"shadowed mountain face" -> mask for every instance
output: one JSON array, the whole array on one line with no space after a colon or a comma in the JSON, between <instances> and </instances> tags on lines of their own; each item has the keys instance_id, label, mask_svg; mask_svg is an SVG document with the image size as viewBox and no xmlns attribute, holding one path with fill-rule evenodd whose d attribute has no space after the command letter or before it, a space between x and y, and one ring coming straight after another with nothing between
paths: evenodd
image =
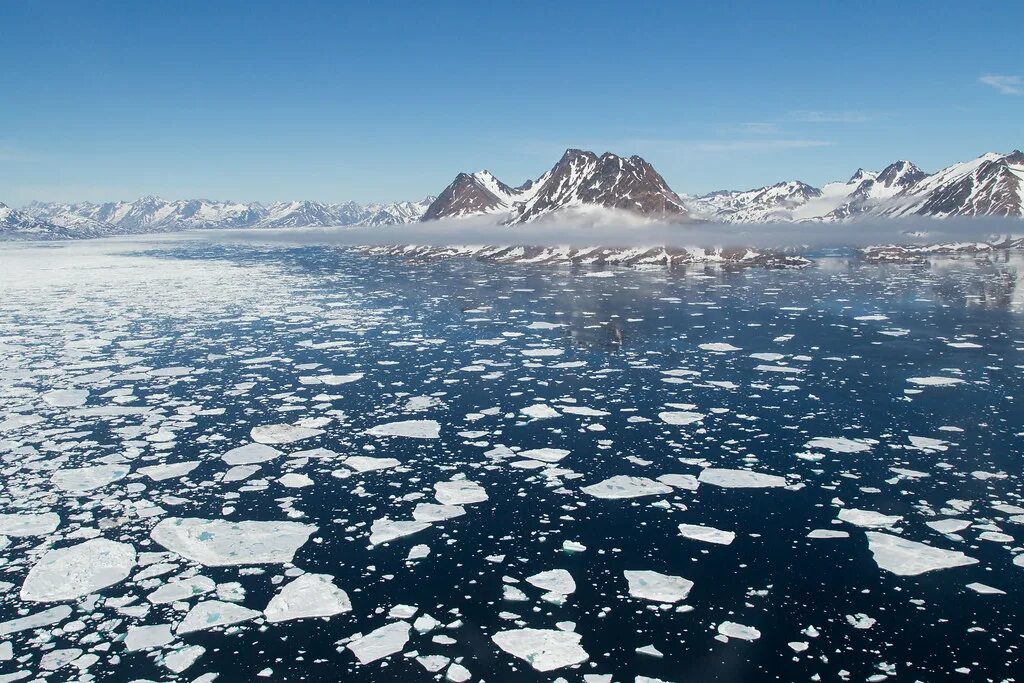
<instances>
[{"instance_id":1,"label":"shadowed mountain face","mask_svg":"<svg viewBox=\"0 0 1024 683\"><path fill-rule=\"evenodd\" d=\"M534 181L528 181L515 188L511 188L486 171L473 174L460 173L424 214L422 220L485 214L498 214L504 224L519 224L533 221L543 216L567 209L585 210L596 207L621 209L645 216L686 218L687 212L681 200L649 163L637 156L626 158L608 152L600 156L588 151L569 149L552 169Z\"/></svg>"}]
</instances>

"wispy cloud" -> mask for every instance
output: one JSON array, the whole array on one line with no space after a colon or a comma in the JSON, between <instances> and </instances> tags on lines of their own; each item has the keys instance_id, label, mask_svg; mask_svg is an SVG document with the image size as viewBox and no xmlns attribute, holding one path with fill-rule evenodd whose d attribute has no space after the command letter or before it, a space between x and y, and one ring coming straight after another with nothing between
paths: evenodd
<instances>
[{"instance_id":1,"label":"wispy cloud","mask_svg":"<svg viewBox=\"0 0 1024 683\"><path fill-rule=\"evenodd\" d=\"M802 110L790 112L787 119L792 121L806 123L861 123L870 121L873 117L867 113L859 111L831 111L809 110Z\"/></svg>"},{"instance_id":2,"label":"wispy cloud","mask_svg":"<svg viewBox=\"0 0 1024 683\"><path fill-rule=\"evenodd\" d=\"M1001 94L1006 95L1024 95L1024 77L1013 75L1006 75L988 74L979 77L978 81L995 89Z\"/></svg>"}]
</instances>

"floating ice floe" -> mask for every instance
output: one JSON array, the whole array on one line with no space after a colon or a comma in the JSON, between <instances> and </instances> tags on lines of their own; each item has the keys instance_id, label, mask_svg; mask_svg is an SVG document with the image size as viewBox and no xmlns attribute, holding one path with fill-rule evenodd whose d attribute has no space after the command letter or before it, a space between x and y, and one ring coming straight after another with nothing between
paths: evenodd
<instances>
[{"instance_id":1,"label":"floating ice floe","mask_svg":"<svg viewBox=\"0 0 1024 683\"><path fill-rule=\"evenodd\" d=\"M67 600L90 594L125 580L136 564L136 551L131 545L100 538L95 538L76 545L52 550L45 553L30 570L22 585L20 596L23 601L42 602Z\"/></svg>"},{"instance_id":2,"label":"floating ice floe","mask_svg":"<svg viewBox=\"0 0 1024 683\"><path fill-rule=\"evenodd\" d=\"M714 544L725 545L731 544L737 535L733 532L702 525L684 524L679 524L678 529L681 535L692 540L696 540Z\"/></svg>"},{"instance_id":3,"label":"floating ice floe","mask_svg":"<svg viewBox=\"0 0 1024 683\"><path fill-rule=\"evenodd\" d=\"M987 595L1004 595L1007 593L1000 589L977 582L973 582L966 585L967 588L977 593Z\"/></svg>"},{"instance_id":4,"label":"floating ice floe","mask_svg":"<svg viewBox=\"0 0 1024 683\"><path fill-rule=\"evenodd\" d=\"M563 449L544 447L546 448L538 448L521 451L516 455L525 458L550 463L554 463L558 462L570 454L571 451Z\"/></svg>"},{"instance_id":5,"label":"floating ice floe","mask_svg":"<svg viewBox=\"0 0 1024 683\"><path fill-rule=\"evenodd\" d=\"M272 598L264 611L267 621L274 623L297 619L315 617L328 617L350 611L352 606L347 594L333 583L334 576L326 574L303 574L285 586Z\"/></svg>"},{"instance_id":6,"label":"floating ice floe","mask_svg":"<svg viewBox=\"0 0 1024 683\"><path fill-rule=\"evenodd\" d=\"M150 535L160 545L191 560L207 566L221 566L291 562L295 553L318 528L312 525L288 521L250 521L234 522L218 519L184 518L169 518L163 520L155 526Z\"/></svg>"},{"instance_id":7,"label":"floating ice floe","mask_svg":"<svg viewBox=\"0 0 1024 683\"><path fill-rule=\"evenodd\" d=\"M153 604L161 604L185 601L193 597L216 591L216 583L208 577L199 575L169 582L160 586L147 596L147 600Z\"/></svg>"},{"instance_id":8,"label":"floating ice floe","mask_svg":"<svg viewBox=\"0 0 1024 683\"><path fill-rule=\"evenodd\" d=\"M279 457L282 453L276 449L268 445L257 443L253 443L231 449L220 456L225 463L232 466L253 464L265 462Z\"/></svg>"},{"instance_id":9,"label":"floating ice floe","mask_svg":"<svg viewBox=\"0 0 1024 683\"><path fill-rule=\"evenodd\" d=\"M129 651L137 651L161 647L174 641L175 636L171 633L171 624L156 624L152 625L134 626L129 628L124 640L125 647Z\"/></svg>"},{"instance_id":10,"label":"floating ice floe","mask_svg":"<svg viewBox=\"0 0 1024 683\"><path fill-rule=\"evenodd\" d=\"M655 495L662 495L672 492L671 486L643 477L637 477L625 475L616 475L600 482L580 488L585 493L596 498L609 499L624 499Z\"/></svg>"},{"instance_id":11,"label":"floating ice floe","mask_svg":"<svg viewBox=\"0 0 1024 683\"><path fill-rule=\"evenodd\" d=\"M727 639L731 638L749 641L753 641L759 639L761 635L760 631L753 627L730 621L723 621L718 625L717 630L719 634Z\"/></svg>"},{"instance_id":12,"label":"floating ice floe","mask_svg":"<svg viewBox=\"0 0 1024 683\"><path fill-rule=\"evenodd\" d=\"M165 667L173 673L181 673L191 667L206 651L204 647L197 645L192 645L175 650L165 655L162 659L158 660ZM196 679L192 683L212 683L212 680L208 679L204 682L201 677Z\"/></svg>"},{"instance_id":13,"label":"floating ice floe","mask_svg":"<svg viewBox=\"0 0 1024 683\"><path fill-rule=\"evenodd\" d=\"M250 436L255 442L263 444L285 444L310 438L323 434L325 430L296 425L286 424L275 424L253 427L250 431Z\"/></svg>"},{"instance_id":14,"label":"floating ice floe","mask_svg":"<svg viewBox=\"0 0 1024 683\"><path fill-rule=\"evenodd\" d=\"M348 373L350 374L338 375L326 374L322 375L304 376L299 377L299 383L306 385L310 385L321 384L331 386L337 386L358 381L363 378L364 373Z\"/></svg>"},{"instance_id":15,"label":"floating ice floe","mask_svg":"<svg viewBox=\"0 0 1024 683\"><path fill-rule=\"evenodd\" d=\"M300 473L291 472L285 474L278 478L277 482L288 488L303 488L314 485L314 481L307 475Z\"/></svg>"},{"instance_id":16,"label":"floating ice floe","mask_svg":"<svg viewBox=\"0 0 1024 683\"><path fill-rule=\"evenodd\" d=\"M459 505L428 503L418 503L413 512L413 519L420 522L438 522L462 516L466 513L465 508Z\"/></svg>"},{"instance_id":17,"label":"floating ice floe","mask_svg":"<svg viewBox=\"0 0 1024 683\"><path fill-rule=\"evenodd\" d=\"M535 349L524 349L519 352L524 356L531 357L555 357L560 356L564 353L564 349L546 348L539 348Z\"/></svg>"},{"instance_id":18,"label":"floating ice floe","mask_svg":"<svg viewBox=\"0 0 1024 683\"><path fill-rule=\"evenodd\" d=\"M806 537L810 539L832 539L849 538L849 532L829 529L815 529L808 533Z\"/></svg>"},{"instance_id":19,"label":"floating ice floe","mask_svg":"<svg viewBox=\"0 0 1024 683\"><path fill-rule=\"evenodd\" d=\"M658 418L667 424L676 425L687 425L702 421L705 416L701 413L689 411L667 411L658 413Z\"/></svg>"},{"instance_id":20,"label":"floating ice floe","mask_svg":"<svg viewBox=\"0 0 1024 683\"><path fill-rule=\"evenodd\" d=\"M699 344L699 348L705 351L722 353L727 352L738 351L742 349L729 343L719 342L714 343L705 343Z\"/></svg>"},{"instance_id":21,"label":"floating ice floe","mask_svg":"<svg viewBox=\"0 0 1024 683\"><path fill-rule=\"evenodd\" d=\"M356 455L345 458L341 463L353 470L361 473L393 468L398 466L402 463L398 459L387 457L382 457L362 456Z\"/></svg>"},{"instance_id":22,"label":"floating ice floe","mask_svg":"<svg viewBox=\"0 0 1024 683\"><path fill-rule=\"evenodd\" d=\"M960 552L941 549L886 533L868 531L866 535L869 543L869 548L877 565L882 569L898 575L909 576L917 575L930 571L975 564L979 561Z\"/></svg>"},{"instance_id":23,"label":"floating ice floe","mask_svg":"<svg viewBox=\"0 0 1024 683\"><path fill-rule=\"evenodd\" d=\"M402 620L390 623L348 643L347 648L353 652L361 664L368 664L401 651L409 640L410 624L405 621Z\"/></svg>"},{"instance_id":24,"label":"floating ice floe","mask_svg":"<svg viewBox=\"0 0 1024 683\"><path fill-rule=\"evenodd\" d=\"M245 622L261 616L261 612L249 609L233 603L216 600L209 600L196 604L177 625L176 632L182 634Z\"/></svg>"},{"instance_id":25,"label":"floating ice floe","mask_svg":"<svg viewBox=\"0 0 1024 683\"><path fill-rule=\"evenodd\" d=\"M783 487L787 485L784 477L745 470L709 468L702 470L698 478L699 482L724 488L762 488Z\"/></svg>"},{"instance_id":26,"label":"floating ice floe","mask_svg":"<svg viewBox=\"0 0 1024 683\"><path fill-rule=\"evenodd\" d=\"M537 403L521 409L520 413L532 419L547 419L560 417L561 415L557 410L543 403Z\"/></svg>"},{"instance_id":27,"label":"floating ice floe","mask_svg":"<svg viewBox=\"0 0 1024 683\"><path fill-rule=\"evenodd\" d=\"M89 396L89 391L82 389L62 389L45 392L42 396L43 401L48 405L55 407L77 407L85 404Z\"/></svg>"},{"instance_id":28,"label":"floating ice floe","mask_svg":"<svg viewBox=\"0 0 1024 683\"><path fill-rule=\"evenodd\" d=\"M454 480L435 483L434 487L436 500L443 505L463 505L479 503L488 500L488 496L484 488L474 481L468 480Z\"/></svg>"},{"instance_id":29,"label":"floating ice floe","mask_svg":"<svg viewBox=\"0 0 1024 683\"><path fill-rule=\"evenodd\" d=\"M570 573L564 569L553 569L536 574L527 578L526 581L532 585L545 591L550 594L561 596L566 596L575 592L576 588L576 584Z\"/></svg>"},{"instance_id":30,"label":"floating ice floe","mask_svg":"<svg viewBox=\"0 0 1024 683\"><path fill-rule=\"evenodd\" d=\"M844 437L815 437L806 444L806 448L816 448L828 450L837 453L857 453L869 451L873 447L869 443L859 440L852 439Z\"/></svg>"},{"instance_id":31,"label":"floating ice floe","mask_svg":"<svg viewBox=\"0 0 1024 683\"><path fill-rule=\"evenodd\" d=\"M687 490L697 490L699 486L699 481L696 476L687 474L665 474L657 477L657 481L670 486L676 489Z\"/></svg>"},{"instance_id":32,"label":"floating ice floe","mask_svg":"<svg viewBox=\"0 0 1024 683\"><path fill-rule=\"evenodd\" d=\"M955 534L971 526L973 522L952 518L926 522L927 526L940 533L947 534Z\"/></svg>"},{"instance_id":33,"label":"floating ice floe","mask_svg":"<svg viewBox=\"0 0 1024 683\"><path fill-rule=\"evenodd\" d=\"M628 590L631 596L651 601L663 603L675 603L685 599L694 585L692 581L678 576L668 575L648 570L625 570L624 574L629 586Z\"/></svg>"},{"instance_id":34,"label":"floating ice floe","mask_svg":"<svg viewBox=\"0 0 1024 683\"><path fill-rule=\"evenodd\" d=\"M871 528L890 527L901 521L902 517L897 515L887 515L874 511L851 508L844 508L839 511L837 517L841 520L856 526Z\"/></svg>"},{"instance_id":35,"label":"floating ice floe","mask_svg":"<svg viewBox=\"0 0 1024 683\"><path fill-rule=\"evenodd\" d=\"M184 462L171 463L148 466L139 468L137 471L155 481L162 481L168 479L184 477L197 467L201 461L182 461Z\"/></svg>"},{"instance_id":36,"label":"floating ice floe","mask_svg":"<svg viewBox=\"0 0 1024 683\"><path fill-rule=\"evenodd\" d=\"M79 468L60 469L54 472L51 479L56 487L68 493L81 493L93 490L107 485L123 478L129 473L131 467L121 464L110 464Z\"/></svg>"},{"instance_id":37,"label":"floating ice floe","mask_svg":"<svg viewBox=\"0 0 1024 683\"><path fill-rule=\"evenodd\" d=\"M544 672L579 664L588 660L589 656L580 645L581 635L570 631L527 628L499 631L492 636L493 642L503 651L527 662L536 670Z\"/></svg>"},{"instance_id":38,"label":"floating ice floe","mask_svg":"<svg viewBox=\"0 0 1024 683\"><path fill-rule=\"evenodd\" d=\"M15 514L0 514L0 535L16 537L45 535L53 532L60 525L60 516L56 513L49 512L36 514L27 513Z\"/></svg>"},{"instance_id":39,"label":"floating ice floe","mask_svg":"<svg viewBox=\"0 0 1024 683\"><path fill-rule=\"evenodd\" d=\"M964 383L964 379L944 376L928 376L926 377L912 377L907 379L907 382L919 386L951 386Z\"/></svg>"},{"instance_id":40,"label":"floating ice floe","mask_svg":"<svg viewBox=\"0 0 1024 683\"><path fill-rule=\"evenodd\" d=\"M25 616L16 618L0 623L0 636L6 636L24 631L47 627L61 622L71 616L72 608L66 605L60 605Z\"/></svg>"},{"instance_id":41,"label":"floating ice floe","mask_svg":"<svg viewBox=\"0 0 1024 683\"><path fill-rule=\"evenodd\" d=\"M370 545L378 545L425 530L431 526L430 522L394 520L386 517L374 521L371 525L371 534L369 540Z\"/></svg>"},{"instance_id":42,"label":"floating ice floe","mask_svg":"<svg viewBox=\"0 0 1024 683\"><path fill-rule=\"evenodd\" d=\"M439 438L440 432L440 426L438 422L433 420L408 420L382 424L368 429L364 433L371 436L388 436L427 439Z\"/></svg>"}]
</instances>

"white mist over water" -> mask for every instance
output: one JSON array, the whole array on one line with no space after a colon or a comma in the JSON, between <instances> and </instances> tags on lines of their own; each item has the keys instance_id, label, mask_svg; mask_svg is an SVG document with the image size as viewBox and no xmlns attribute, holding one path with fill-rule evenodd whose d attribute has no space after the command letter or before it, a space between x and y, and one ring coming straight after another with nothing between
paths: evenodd
<instances>
[{"instance_id":1,"label":"white mist over water","mask_svg":"<svg viewBox=\"0 0 1024 683\"><path fill-rule=\"evenodd\" d=\"M655 246L684 247L753 247L763 249L812 249L865 246L883 244L924 244L998 241L1008 235L1024 235L1024 222L1012 219L975 218L935 219L874 219L835 224L823 223L749 223L673 222L646 220L624 211L603 210L565 214L525 225L507 226L499 224L493 215L379 227L296 228L249 230L225 230L190 233L219 241L303 245L367 246L409 244L436 246L463 245L494 245L646 247Z\"/></svg>"}]
</instances>

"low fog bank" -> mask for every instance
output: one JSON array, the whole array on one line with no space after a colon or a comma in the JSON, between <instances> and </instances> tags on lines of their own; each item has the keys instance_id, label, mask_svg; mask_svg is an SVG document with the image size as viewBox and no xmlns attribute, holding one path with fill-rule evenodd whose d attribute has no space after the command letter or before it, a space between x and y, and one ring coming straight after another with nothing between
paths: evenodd
<instances>
[{"instance_id":1,"label":"low fog bank","mask_svg":"<svg viewBox=\"0 0 1024 683\"><path fill-rule=\"evenodd\" d=\"M508 226L497 224L494 216L485 216L376 227L303 228L203 231L203 235L215 240L301 245L368 246L410 244L437 246L462 245L598 246L619 247L752 247L762 249L812 249L871 246L881 244L929 244L959 242L992 242L1008 235L1024 235L1024 222L1018 219L972 218L930 219L869 219L839 224L817 223L754 223L734 224L703 222L674 222L645 220L627 212L606 210L599 213L554 216L526 225Z\"/></svg>"}]
</instances>

